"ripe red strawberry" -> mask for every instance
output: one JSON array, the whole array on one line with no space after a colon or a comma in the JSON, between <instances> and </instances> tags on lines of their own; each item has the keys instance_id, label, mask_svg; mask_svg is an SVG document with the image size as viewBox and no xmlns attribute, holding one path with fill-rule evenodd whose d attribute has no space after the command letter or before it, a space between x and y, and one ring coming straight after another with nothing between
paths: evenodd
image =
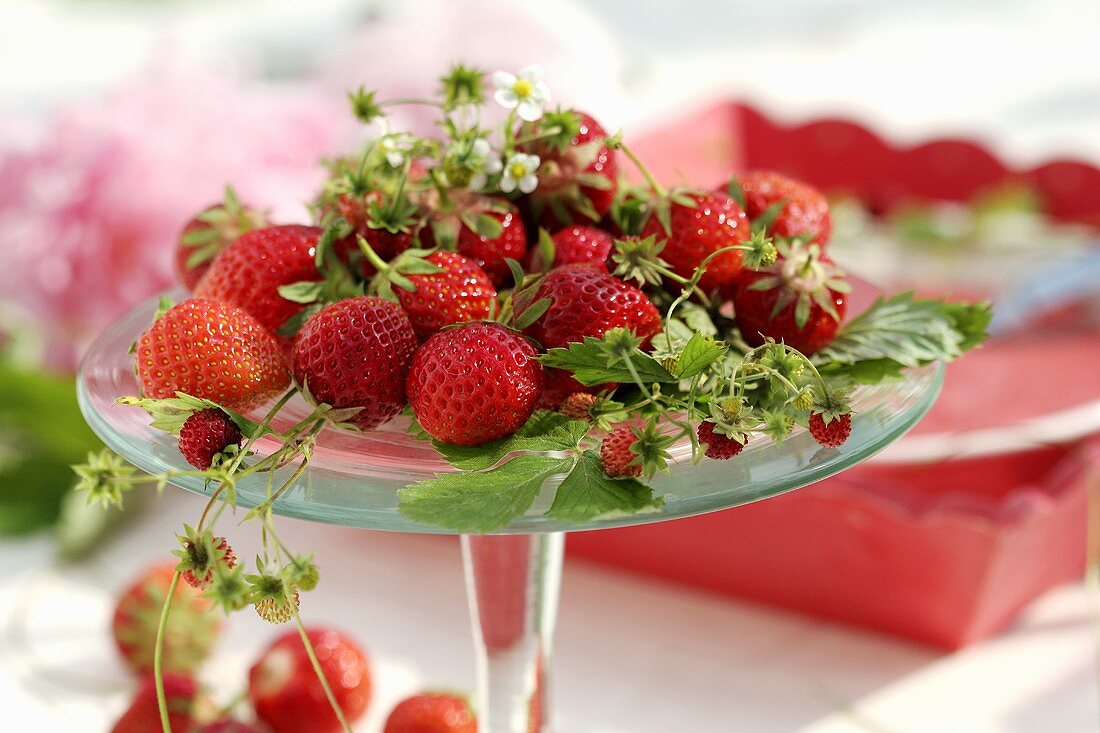
<instances>
[{"instance_id":1,"label":"ripe red strawberry","mask_svg":"<svg viewBox=\"0 0 1100 733\"><path fill-rule=\"evenodd\" d=\"M597 222L609 212L618 186L615 152L602 143L607 136L603 127L588 114L578 111L579 127L566 149L562 151L543 139L523 146L523 150L540 156L539 187L526 198L525 204L533 220L551 230L576 224ZM585 177L603 181L597 186L583 183Z\"/></svg>"},{"instance_id":2,"label":"ripe red strawberry","mask_svg":"<svg viewBox=\"0 0 1100 733\"><path fill-rule=\"evenodd\" d=\"M776 237L787 238L804 236L823 246L827 243L831 232L831 219L827 200L818 190L807 184L772 171L750 171L740 176L738 182L744 196L744 208L750 220L755 224L774 206L783 205L774 212L774 219L769 214L768 233ZM730 187L721 187L724 194Z\"/></svg>"},{"instance_id":3,"label":"ripe red strawberry","mask_svg":"<svg viewBox=\"0 0 1100 733\"><path fill-rule=\"evenodd\" d=\"M467 201L452 202L450 210L435 213L433 226L425 228L421 233L421 240L425 247L442 246L447 249L454 248L460 254L478 264L489 277L495 287L499 288L510 281L511 275L506 259L512 259L523 262L527 249L527 238L525 226L515 206L505 200L481 196L476 196ZM499 225L500 231L493 236L478 233L463 220L472 217L489 217ZM453 229L456 234L453 247L441 233L445 229Z\"/></svg>"},{"instance_id":4,"label":"ripe red strawberry","mask_svg":"<svg viewBox=\"0 0 1100 733\"><path fill-rule=\"evenodd\" d=\"M374 274L375 268L361 256L357 237L363 237L374 251L385 261L389 261L413 246L419 224L405 216L395 222L372 222L383 226L372 226L371 207L380 205L388 211L390 202L381 191L373 190L362 196L356 196L350 193L344 193L337 196L333 207L353 229L352 234L335 242L334 247L338 255L346 263L358 262L361 275L367 279ZM398 225L393 227L397 231L392 231L385 224Z\"/></svg>"},{"instance_id":5,"label":"ripe red strawberry","mask_svg":"<svg viewBox=\"0 0 1100 733\"><path fill-rule=\"evenodd\" d=\"M627 328L646 342L662 328L660 314L646 295L639 289L589 265L573 264L556 268L544 277L530 302L534 303L544 298L551 299L551 306L541 317L525 329L525 333L547 349L565 347L568 343L583 341L585 336L600 337L613 328ZM556 370L548 370L546 389L542 403L555 410L567 396L576 392L596 392L615 385L585 386L576 381L570 374ZM526 308L517 308L519 314Z\"/></svg>"},{"instance_id":6,"label":"ripe red strawberry","mask_svg":"<svg viewBox=\"0 0 1100 733\"><path fill-rule=\"evenodd\" d=\"M596 404L596 397L590 393L582 392L572 393L562 401L557 411L572 419L581 420L592 420L591 409Z\"/></svg>"},{"instance_id":7,"label":"ripe red strawberry","mask_svg":"<svg viewBox=\"0 0 1100 733\"><path fill-rule=\"evenodd\" d=\"M285 225L253 230L241 236L215 259L195 289L196 296L234 304L247 311L266 328L274 332L305 306L286 299L278 292L279 287L303 281L320 281L322 277L314 262L316 247L321 230L315 227Z\"/></svg>"},{"instance_id":8,"label":"ripe red strawberry","mask_svg":"<svg viewBox=\"0 0 1100 733\"><path fill-rule=\"evenodd\" d=\"M707 257L725 247L741 244L752 235L746 215L736 201L723 193L694 192L683 194L695 202L693 207L672 201L670 211L670 231L666 232L657 215L651 215L642 229L641 237L655 236L658 241L668 241L661 255L675 273L684 278L691 278L697 269ZM730 251L719 255L709 263L698 287L707 293L733 284L743 269L741 251Z\"/></svg>"},{"instance_id":9,"label":"ripe red strawberry","mask_svg":"<svg viewBox=\"0 0 1100 733\"><path fill-rule=\"evenodd\" d=\"M162 399L173 397L179 392L211 400L230 409L246 409L261 404L282 391L290 384L278 341L247 312L230 304L200 299L188 299L174 306L161 316L139 339L136 346L137 371L145 397Z\"/></svg>"},{"instance_id":10,"label":"ripe red strawberry","mask_svg":"<svg viewBox=\"0 0 1100 733\"><path fill-rule=\"evenodd\" d=\"M492 283L481 267L459 254L441 251L436 251L424 259L443 270L438 274L410 274L405 276L417 288L413 293L399 287L394 288L397 299L409 318L418 338L423 339L445 327L456 323L486 319L490 316L497 293Z\"/></svg>"},{"instance_id":11,"label":"ripe red strawberry","mask_svg":"<svg viewBox=\"0 0 1100 733\"><path fill-rule=\"evenodd\" d=\"M317 402L340 408L363 407L350 421L364 430L374 428L395 416L405 405L405 376L417 346L417 338L409 319L397 304L377 297L359 296L329 305L311 317L296 336L293 351L293 373L298 384L307 388Z\"/></svg>"},{"instance_id":12,"label":"ripe red strawberry","mask_svg":"<svg viewBox=\"0 0 1100 733\"><path fill-rule=\"evenodd\" d=\"M763 344L766 336L782 342L806 355L813 354L826 346L835 336L846 311L846 294L850 289L829 257L821 253L817 244L804 245L796 241L788 243L780 241L777 245L780 255L776 263L758 272L746 273L739 284L732 288L734 309L738 327L746 342L753 346Z\"/></svg>"},{"instance_id":13,"label":"ripe red strawberry","mask_svg":"<svg viewBox=\"0 0 1100 733\"><path fill-rule=\"evenodd\" d=\"M551 237L554 248L553 262L544 262L543 254L538 247L533 248L530 255L528 270L532 272L545 272L562 265L578 263L589 263L604 271L608 270L607 262L614 248L614 237L609 233L594 226L584 225L577 225L556 231Z\"/></svg>"},{"instance_id":14,"label":"ripe red strawberry","mask_svg":"<svg viewBox=\"0 0 1100 733\"><path fill-rule=\"evenodd\" d=\"M175 563L163 563L145 572L120 596L113 615L112 634L119 652L130 668L139 673L152 672L156 633L163 606L175 569ZM163 669L180 672L194 672L208 656L222 629L221 619L211 611L211 603L203 597L199 591L183 583L178 583L172 602L172 609L164 639Z\"/></svg>"},{"instance_id":15,"label":"ripe red strawberry","mask_svg":"<svg viewBox=\"0 0 1100 733\"><path fill-rule=\"evenodd\" d=\"M715 431L715 423L708 421L702 421L697 428L698 441L706 446L705 455L709 458L719 460L727 460L739 454L745 445L735 439Z\"/></svg>"},{"instance_id":16,"label":"ripe red strawberry","mask_svg":"<svg viewBox=\"0 0 1100 733\"><path fill-rule=\"evenodd\" d=\"M438 693L427 693L413 696L402 701L391 712L386 722L383 733L478 733L476 718L466 699L455 695Z\"/></svg>"},{"instance_id":17,"label":"ripe red strawberry","mask_svg":"<svg viewBox=\"0 0 1100 733\"><path fill-rule=\"evenodd\" d=\"M189 535L184 542L183 558L191 567L182 573L181 579L192 587L201 590L210 586L214 578L215 565L219 563L227 569L233 569L237 563L237 558L232 548L224 537L210 537L209 533L196 534Z\"/></svg>"},{"instance_id":18,"label":"ripe red strawberry","mask_svg":"<svg viewBox=\"0 0 1100 733\"><path fill-rule=\"evenodd\" d=\"M641 475L643 468L640 456L631 450L637 439L632 429L628 426L620 426L605 436L601 443L600 456L606 474L613 478L636 477Z\"/></svg>"},{"instance_id":19,"label":"ripe red strawberry","mask_svg":"<svg viewBox=\"0 0 1100 733\"><path fill-rule=\"evenodd\" d=\"M510 435L523 425L531 415L544 385L544 372L533 346L519 334L498 323L474 322L439 332L427 340L414 357L408 374L407 389L409 402L420 425L433 438L454 445L477 445Z\"/></svg>"},{"instance_id":20,"label":"ripe red strawberry","mask_svg":"<svg viewBox=\"0 0 1100 733\"><path fill-rule=\"evenodd\" d=\"M216 256L245 232L266 225L266 216L261 212L242 206L231 189L227 189L224 201L207 207L188 222L182 230L177 244L175 262L177 278L188 290L193 290Z\"/></svg>"},{"instance_id":21,"label":"ripe red strawberry","mask_svg":"<svg viewBox=\"0 0 1100 733\"><path fill-rule=\"evenodd\" d=\"M297 630L292 630L281 635L265 650L249 672L249 696L258 717L275 733L339 733L342 728L324 693ZM363 716L371 700L372 682L368 659L363 651L353 640L334 630L316 627L306 630L326 679L342 711L349 722L354 722Z\"/></svg>"},{"instance_id":22,"label":"ripe red strawberry","mask_svg":"<svg viewBox=\"0 0 1100 733\"><path fill-rule=\"evenodd\" d=\"M199 729L199 733L268 733L268 729L259 725L244 723L239 721L228 719L222 719L208 723Z\"/></svg>"},{"instance_id":23,"label":"ripe red strawberry","mask_svg":"<svg viewBox=\"0 0 1100 733\"><path fill-rule=\"evenodd\" d=\"M212 465L214 456L222 452L231 445L241 446L243 436L240 429L225 412L216 408L210 408L193 413L183 424L179 437L179 448L181 453L192 466L202 470L208 469Z\"/></svg>"},{"instance_id":24,"label":"ripe red strawberry","mask_svg":"<svg viewBox=\"0 0 1100 733\"><path fill-rule=\"evenodd\" d=\"M111 733L159 733L163 730L158 705L155 678L150 674L144 677L129 707L111 729ZM163 679L164 690L168 710L169 724L172 733L193 733L195 722L192 717L192 712L199 688L191 677L167 672Z\"/></svg>"},{"instance_id":25,"label":"ripe red strawberry","mask_svg":"<svg viewBox=\"0 0 1100 733\"><path fill-rule=\"evenodd\" d=\"M809 430L814 439L823 446L835 448L844 444L851 433L851 414L841 414L827 423L819 412L813 412L809 419Z\"/></svg>"}]
</instances>

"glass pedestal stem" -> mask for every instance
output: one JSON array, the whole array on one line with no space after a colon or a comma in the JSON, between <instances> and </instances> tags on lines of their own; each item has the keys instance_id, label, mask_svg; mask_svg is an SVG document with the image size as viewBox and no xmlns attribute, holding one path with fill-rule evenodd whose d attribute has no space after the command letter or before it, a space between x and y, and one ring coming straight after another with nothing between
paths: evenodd
<instances>
[{"instance_id":1,"label":"glass pedestal stem","mask_svg":"<svg viewBox=\"0 0 1100 733\"><path fill-rule=\"evenodd\" d=\"M478 665L477 709L480 733L546 733L551 730L547 686L551 657L551 643L557 612L564 542L564 533L524 535L463 535L462 544L467 586Z\"/></svg>"}]
</instances>

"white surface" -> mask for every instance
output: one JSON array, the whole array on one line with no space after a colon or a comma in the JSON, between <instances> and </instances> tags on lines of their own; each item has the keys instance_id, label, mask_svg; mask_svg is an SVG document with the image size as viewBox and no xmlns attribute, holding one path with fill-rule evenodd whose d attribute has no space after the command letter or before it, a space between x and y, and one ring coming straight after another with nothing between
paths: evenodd
<instances>
[{"instance_id":1,"label":"white surface","mask_svg":"<svg viewBox=\"0 0 1100 733\"><path fill-rule=\"evenodd\" d=\"M1083 588L1061 588L1037 603L1010 634L958 654L943 655L899 641L617 574L587 564L567 562L557 640L554 679L559 731L571 733L877 733L1081 733L1097 731L1097 685ZM171 490L155 508L104 548L94 562L68 567L54 566L47 537L0 543L0 710L36 733L99 733L125 705L129 679L115 656L106 631L114 593L141 568L173 549L173 531L202 510L198 498ZM315 549L322 568L322 585L302 599L306 621L349 628L369 648L375 664L376 701L359 731L378 731L389 708L404 695L423 688L469 690L473 679L473 660L457 543L452 540L364 532L283 520L282 536L292 548ZM236 615L204 676L226 699L242 686L251 658L278 632L247 612ZM238 528L222 520L240 554L250 556L252 527Z\"/></svg>"}]
</instances>

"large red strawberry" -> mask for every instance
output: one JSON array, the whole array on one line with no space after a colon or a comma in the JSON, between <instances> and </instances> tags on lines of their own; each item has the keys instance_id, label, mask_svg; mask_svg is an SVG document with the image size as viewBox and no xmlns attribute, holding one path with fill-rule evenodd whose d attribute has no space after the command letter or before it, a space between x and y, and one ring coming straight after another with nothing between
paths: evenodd
<instances>
[{"instance_id":1,"label":"large red strawberry","mask_svg":"<svg viewBox=\"0 0 1100 733\"><path fill-rule=\"evenodd\" d=\"M497 293L486 273L475 263L456 253L436 251L423 259L441 271L433 274L402 274L416 288L413 292L397 286L392 289L401 306L407 314L418 337L423 340L443 328L456 323L487 319L491 314ZM401 274L402 260L395 261L396 273Z\"/></svg>"},{"instance_id":2,"label":"large red strawberry","mask_svg":"<svg viewBox=\"0 0 1100 733\"><path fill-rule=\"evenodd\" d=\"M569 343L582 341L586 336L601 337L612 328L626 328L647 341L661 330L660 313L646 295L636 287L588 264L574 264L556 268L543 278L529 304L548 298L552 302L546 312L525 329L525 333L547 349L564 347ZM555 409L569 395L576 392L592 392L611 385L588 387L582 385L565 372L549 370L543 404ZM521 314L525 308L516 308Z\"/></svg>"},{"instance_id":3,"label":"large red strawberry","mask_svg":"<svg viewBox=\"0 0 1100 733\"><path fill-rule=\"evenodd\" d=\"M478 733L476 718L466 699L456 695L440 693L427 693L413 696L402 701L393 709L386 721L383 733Z\"/></svg>"},{"instance_id":4,"label":"large red strawberry","mask_svg":"<svg viewBox=\"0 0 1100 733\"><path fill-rule=\"evenodd\" d=\"M420 425L433 438L453 445L477 445L510 435L523 425L531 415L543 388L544 373L534 348L523 336L498 323L474 322L441 331L428 339L416 354L408 373L407 389L409 402Z\"/></svg>"},{"instance_id":5,"label":"large red strawberry","mask_svg":"<svg viewBox=\"0 0 1100 733\"><path fill-rule=\"evenodd\" d=\"M813 354L826 346L835 337L846 310L846 295L850 288L828 256L821 253L818 245L781 241L776 245L780 256L774 264L758 272L747 272L740 283L732 288L732 297L738 328L748 344L755 346L762 344L766 337L782 342L807 355Z\"/></svg>"},{"instance_id":6,"label":"large red strawberry","mask_svg":"<svg viewBox=\"0 0 1100 733\"><path fill-rule=\"evenodd\" d=\"M541 238L539 244L531 250L528 260L528 270L532 272L545 272L562 265L580 263L589 263L603 270L607 270L607 263L614 248L614 237L609 233L597 227L589 225L576 225L556 231L549 240L553 247L553 259L549 261Z\"/></svg>"},{"instance_id":7,"label":"large red strawberry","mask_svg":"<svg viewBox=\"0 0 1100 733\"><path fill-rule=\"evenodd\" d=\"M280 344L257 320L240 308L230 304L201 299L188 299L170 308L139 338L136 347L136 365L144 396L152 398L170 398L181 392L197 397L209 399L230 409L245 409L262 403L284 390L289 384L289 376L284 365Z\"/></svg>"},{"instance_id":8,"label":"large red strawberry","mask_svg":"<svg viewBox=\"0 0 1100 733\"><path fill-rule=\"evenodd\" d=\"M208 207L194 217L184 226L177 244L175 262L177 278L188 290L193 290L210 265L212 260L243 233L266 225L266 215L241 204L232 189L227 189L224 201Z\"/></svg>"},{"instance_id":9,"label":"large red strawberry","mask_svg":"<svg viewBox=\"0 0 1100 733\"><path fill-rule=\"evenodd\" d=\"M776 237L787 238L804 236L823 246L827 243L831 232L831 219L827 200L821 192L807 184L772 171L748 171L719 190L724 193L731 190L736 197L738 186L744 198L744 208L751 222L766 224L768 233Z\"/></svg>"},{"instance_id":10,"label":"large red strawberry","mask_svg":"<svg viewBox=\"0 0 1100 733\"><path fill-rule=\"evenodd\" d=\"M296 336L293 351L293 370L296 381L310 392L315 400L339 408L362 408L350 421L364 430L376 427L396 415L405 406L405 376L418 343L410 319L396 303L378 297L360 296L329 305L311 317Z\"/></svg>"},{"instance_id":11,"label":"large red strawberry","mask_svg":"<svg viewBox=\"0 0 1100 733\"><path fill-rule=\"evenodd\" d=\"M130 668L139 673L152 673L156 634L163 607L177 564L168 561L145 571L119 598L112 619L112 635L119 652ZM163 669L178 672L194 672L207 658L222 629L221 619L212 610L210 601L203 598L200 591L180 581L172 597L172 610L165 633L163 652Z\"/></svg>"},{"instance_id":12,"label":"large red strawberry","mask_svg":"<svg viewBox=\"0 0 1100 733\"><path fill-rule=\"evenodd\" d=\"M571 121L577 125L575 134L564 148L557 147L550 140L538 140L523 146L524 151L538 155L541 159L538 188L525 198L525 205L534 221L551 230L576 224L597 222L609 212L618 186L615 153L603 143L607 135L603 127L591 116L582 112L563 113L577 116ZM541 125L561 121L555 112L533 127L536 135Z\"/></svg>"},{"instance_id":13,"label":"large red strawberry","mask_svg":"<svg viewBox=\"0 0 1100 733\"><path fill-rule=\"evenodd\" d=\"M155 679L151 673L144 677L129 707L112 727L110 733L160 733L163 729L159 711ZM168 712L169 726L172 733L193 733L195 724L192 714L198 692L198 688L194 680L187 676L167 672L162 679Z\"/></svg>"},{"instance_id":14,"label":"large red strawberry","mask_svg":"<svg viewBox=\"0 0 1100 733\"><path fill-rule=\"evenodd\" d=\"M723 193L692 192L678 195L677 200L685 196L693 205L671 201L669 222L671 229L667 232L655 212L646 222L641 233L642 237L655 236L658 241L667 240L661 256L676 274L684 278L690 278L707 257L726 247L741 244L751 236L749 223L745 213L735 200ZM731 285L742 271L742 253L738 251L727 251L708 262L706 271L699 282L699 287L706 293Z\"/></svg>"},{"instance_id":15,"label":"large red strawberry","mask_svg":"<svg viewBox=\"0 0 1100 733\"><path fill-rule=\"evenodd\" d=\"M523 221L515 205L503 199L476 195L462 198L455 191L450 202L436 207L431 216L431 225L420 232L421 240L425 247L436 246L454 250L477 263L498 288L510 281L510 271L506 259L523 262L527 249L527 235Z\"/></svg>"},{"instance_id":16,"label":"large red strawberry","mask_svg":"<svg viewBox=\"0 0 1100 733\"><path fill-rule=\"evenodd\" d=\"M249 696L257 716L275 733L339 733L342 728L316 675L298 631L292 630L281 635L265 650L249 672ZM368 660L363 650L351 639L335 630L315 627L307 630L307 634L328 683L346 719L351 723L362 717L369 706L372 692L372 678Z\"/></svg>"},{"instance_id":17,"label":"large red strawberry","mask_svg":"<svg viewBox=\"0 0 1100 733\"><path fill-rule=\"evenodd\" d=\"M231 303L245 309L265 327L274 332L305 306L282 297L279 287L303 281L320 281L322 277L315 264L316 245L321 232L319 228L296 225L285 225L253 230L241 236L215 259L195 289L196 296Z\"/></svg>"}]
</instances>

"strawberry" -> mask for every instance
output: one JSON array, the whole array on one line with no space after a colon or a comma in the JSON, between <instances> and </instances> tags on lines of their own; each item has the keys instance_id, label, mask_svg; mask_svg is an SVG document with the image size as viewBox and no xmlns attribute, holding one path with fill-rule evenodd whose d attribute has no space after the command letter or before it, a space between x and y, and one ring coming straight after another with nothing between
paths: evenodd
<instances>
[{"instance_id":1,"label":"strawberry","mask_svg":"<svg viewBox=\"0 0 1100 733\"><path fill-rule=\"evenodd\" d=\"M266 328L273 332L302 309L304 305L285 299L279 292L279 287L303 281L320 281L322 277L314 262L316 247L321 230L315 227L285 225L253 230L241 236L215 259L195 289L195 296L234 304L247 311Z\"/></svg>"},{"instance_id":2,"label":"strawberry","mask_svg":"<svg viewBox=\"0 0 1100 733\"><path fill-rule=\"evenodd\" d=\"M669 221L670 226L667 232L655 213L649 217L642 229L641 238L653 236L659 241L667 241L660 255L681 278L691 278L706 258L725 247L742 244L752 235L746 214L734 199L722 193L690 192L677 194L670 202ZM728 251L711 260L699 282L700 289L707 293L733 284L742 270L742 251Z\"/></svg>"},{"instance_id":3,"label":"strawberry","mask_svg":"<svg viewBox=\"0 0 1100 733\"><path fill-rule=\"evenodd\" d=\"M216 455L220 454L232 445L240 446L243 439L241 430L224 411L216 408L209 408L194 413L186 419L180 431L179 440L179 451L191 465L201 470L210 468Z\"/></svg>"},{"instance_id":4,"label":"strawberry","mask_svg":"<svg viewBox=\"0 0 1100 733\"><path fill-rule=\"evenodd\" d=\"M298 333L293 346L293 371L295 379L317 401L338 408L363 408L349 420L364 430L374 428L395 416L405 406L405 376L417 346L417 339L410 320L397 304L377 297L359 296L329 305L312 316Z\"/></svg>"},{"instance_id":5,"label":"strawberry","mask_svg":"<svg viewBox=\"0 0 1100 733\"><path fill-rule=\"evenodd\" d=\"M606 474L611 478L637 477L642 474L643 468L640 455L631 450L638 438L629 426L620 426L606 435L600 445L600 457Z\"/></svg>"},{"instance_id":6,"label":"strawberry","mask_svg":"<svg viewBox=\"0 0 1100 733\"><path fill-rule=\"evenodd\" d=\"M828 241L831 230L831 219L827 200L819 191L807 184L772 171L750 171L737 178L732 179L729 185L719 190L724 193L728 192L736 198L743 197L743 206L750 220L755 225L763 225L772 236L783 238L804 237L824 247Z\"/></svg>"},{"instance_id":7,"label":"strawberry","mask_svg":"<svg viewBox=\"0 0 1100 733\"><path fill-rule=\"evenodd\" d=\"M274 733L338 733L342 728L316 675L298 631L292 630L281 635L264 651L249 672L249 696L258 718ZM341 709L350 723L364 716L371 699L372 681L368 659L363 651L353 640L338 632L327 628L313 627L306 631L323 672Z\"/></svg>"},{"instance_id":8,"label":"strawberry","mask_svg":"<svg viewBox=\"0 0 1100 733\"><path fill-rule=\"evenodd\" d=\"M706 446L705 455L709 458L719 460L727 460L739 454L744 449L744 444L732 437L716 431L716 424L707 420L699 423L697 433L700 443Z\"/></svg>"},{"instance_id":9,"label":"strawberry","mask_svg":"<svg viewBox=\"0 0 1100 733\"><path fill-rule=\"evenodd\" d=\"M231 187L227 188L224 201L208 207L191 219L182 230L177 244L175 262L177 278L188 290L193 290L216 256L242 234L253 229L266 225L266 215L241 205Z\"/></svg>"},{"instance_id":10,"label":"strawberry","mask_svg":"<svg viewBox=\"0 0 1100 733\"><path fill-rule=\"evenodd\" d=\"M478 195L460 199L457 193L452 193L453 200L433 211L431 226L422 230L421 239L425 247L439 246L445 249L454 250L477 263L489 277L497 289L508 282L511 276L506 259L523 261L527 248L526 228L516 206L503 199Z\"/></svg>"},{"instance_id":11,"label":"strawberry","mask_svg":"<svg viewBox=\"0 0 1100 733\"><path fill-rule=\"evenodd\" d=\"M209 531L199 532L188 527L185 535L180 537L184 549L175 553L184 561L176 568L182 570L181 579L193 588L206 589L212 584L216 565L220 564L227 569L233 569L237 563L237 558L232 548L224 537L214 537Z\"/></svg>"},{"instance_id":12,"label":"strawberry","mask_svg":"<svg viewBox=\"0 0 1100 733\"><path fill-rule=\"evenodd\" d=\"M245 723L230 719L219 719L205 725L198 729L199 733L268 733L268 729L254 724Z\"/></svg>"},{"instance_id":13,"label":"strawberry","mask_svg":"<svg viewBox=\"0 0 1100 733\"><path fill-rule=\"evenodd\" d=\"M821 253L818 244L778 241L779 260L758 272L747 273L732 290L734 312L740 332L748 344L758 346L768 338L782 342L806 355L813 354L826 346L835 336L846 311L846 294L851 290L828 256Z\"/></svg>"},{"instance_id":14,"label":"strawberry","mask_svg":"<svg viewBox=\"0 0 1100 733\"><path fill-rule=\"evenodd\" d=\"M427 693L413 696L402 701L391 712L384 726L383 733L477 733L478 729L476 718L466 699L455 695L439 693Z\"/></svg>"},{"instance_id":15,"label":"strawberry","mask_svg":"<svg viewBox=\"0 0 1100 733\"><path fill-rule=\"evenodd\" d=\"M247 312L231 304L190 298L170 308L138 339L136 346L137 372L146 398L172 398L179 392L211 400L230 409L244 409L261 404L282 391L290 384L278 341Z\"/></svg>"},{"instance_id":16,"label":"strawberry","mask_svg":"<svg viewBox=\"0 0 1100 733\"><path fill-rule=\"evenodd\" d=\"M662 328L660 314L646 295L639 289L587 264L571 264L554 269L542 279L530 303L548 298L552 303L546 312L525 329L525 333L547 349L564 347L569 343L582 341L586 336L601 337L612 328L626 328L646 342ZM568 395L577 392L596 392L614 385L589 386L579 384L570 374L549 369L543 404L556 409ZM517 307L517 314L521 314L529 306Z\"/></svg>"},{"instance_id":17,"label":"strawberry","mask_svg":"<svg viewBox=\"0 0 1100 733\"><path fill-rule=\"evenodd\" d=\"M521 335L498 323L474 322L441 331L429 338L417 352L408 373L407 390L410 404L421 427L432 437L449 444L469 446L481 444L510 435L525 423L531 415L544 385L544 371L533 346Z\"/></svg>"},{"instance_id":18,"label":"strawberry","mask_svg":"<svg viewBox=\"0 0 1100 733\"><path fill-rule=\"evenodd\" d=\"M159 710L155 679L151 673L144 677L129 707L112 727L110 733L159 733L163 730ZM163 683L168 712L170 730L174 733L193 733L195 722L192 717L192 712L198 692L198 688L194 680L187 676L171 673L164 673Z\"/></svg>"},{"instance_id":19,"label":"strawberry","mask_svg":"<svg viewBox=\"0 0 1100 733\"><path fill-rule=\"evenodd\" d=\"M597 400L595 396L589 393L583 392L572 393L562 401L557 411L572 419L581 420L592 420L591 409L596 404Z\"/></svg>"},{"instance_id":20,"label":"strawberry","mask_svg":"<svg viewBox=\"0 0 1100 733\"><path fill-rule=\"evenodd\" d=\"M556 231L550 238L550 242L553 246L553 262L546 262L548 251L544 251L541 238L539 246L532 249L528 263L528 270L532 272L545 272L562 265L578 263L589 263L602 270L608 270L607 262L614 248L614 239L611 234L594 226L584 225L577 225Z\"/></svg>"},{"instance_id":21,"label":"strawberry","mask_svg":"<svg viewBox=\"0 0 1100 733\"><path fill-rule=\"evenodd\" d=\"M573 134L571 138L561 136L533 141L521 147L523 151L540 156L539 187L525 198L525 207L533 221L550 230L582 223L597 222L610 211L617 187L617 165L614 152L605 144L606 132L594 118L584 112L567 111L546 114L540 122L532 127L535 135L543 126L569 128Z\"/></svg>"},{"instance_id":22,"label":"strawberry","mask_svg":"<svg viewBox=\"0 0 1100 733\"><path fill-rule=\"evenodd\" d=\"M827 422L822 414L818 412L812 412L809 419L809 430L813 438L822 446L835 448L841 446L847 441L851 431L851 414L840 415Z\"/></svg>"},{"instance_id":23,"label":"strawberry","mask_svg":"<svg viewBox=\"0 0 1100 733\"><path fill-rule=\"evenodd\" d=\"M375 268L361 256L357 239L361 236L383 260L389 261L414 246L418 227L411 208L400 208L401 218L394 218L386 216L391 210L392 202L381 191L373 190L360 197L349 193L337 195L334 207L353 230L351 235L342 238L333 243L337 254L346 263L360 262L359 269L364 279L374 275ZM401 204L408 200L402 199Z\"/></svg>"},{"instance_id":24,"label":"strawberry","mask_svg":"<svg viewBox=\"0 0 1100 733\"><path fill-rule=\"evenodd\" d=\"M156 634L163 606L175 569L175 563L164 563L147 570L120 596L113 615L112 634L119 652L130 668L139 673L152 672ZM201 596L201 592L183 583L178 583L172 601L172 609L164 638L163 669L191 673L203 663L223 628L219 617L211 612L211 603Z\"/></svg>"},{"instance_id":25,"label":"strawberry","mask_svg":"<svg viewBox=\"0 0 1100 733\"><path fill-rule=\"evenodd\" d=\"M409 318L418 338L422 340L443 328L456 323L488 319L493 310L497 293L486 273L476 263L458 254L438 250L423 259L441 270L434 274L411 274L402 275L416 290L412 292L401 287L393 288L395 296ZM395 271L401 273L402 262L395 261Z\"/></svg>"}]
</instances>

